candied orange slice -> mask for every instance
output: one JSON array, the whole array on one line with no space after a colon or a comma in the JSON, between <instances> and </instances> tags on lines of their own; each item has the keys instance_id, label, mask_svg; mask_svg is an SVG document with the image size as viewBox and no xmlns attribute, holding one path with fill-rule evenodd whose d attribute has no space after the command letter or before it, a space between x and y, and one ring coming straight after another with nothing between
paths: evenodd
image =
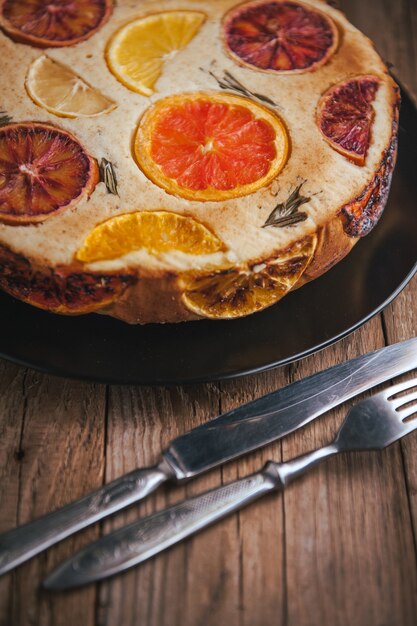
<instances>
[{"instance_id":1,"label":"candied orange slice","mask_svg":"<svg viewBox=\"0 0 417 626\"><path fill-rule=\"evenodd\" d=\"M144 114L140 122L134 141L134 152L140 168L151 180L169 193L193 200L206 201L210 200L219 201L252 193L271 182L285 165L288 153L288 134L281 119L269 109L244 97L219 93L197 93L172 95L160 100Z\"/></svg>"},{"instance_id":2,"label":"candied orange slice","mask_svg":"<svg viewBox=\"0 0 417 626\"><path fill-rule=\"evenodd\" d=\"M0 221L11 224L24 224L45 220L50 215L74 205L85 195L91 194L99 178L97 162L85 150L74 136L66 131L49 124L31 122L11 124L0 128Z\"/></svg>"},{"instance_id":3,"label":"candied orange slice","mask_svg":"<svg viewBox=\"0 0 417 626\"><path fill-rule=\"evenodd\" d=\"M125 290L136 282L136 277L127 273L98 273L77 271L72 268L62 266L54 269L37 268L33 266L28 259L0 244L0 288L13 296L33 306L56 313L65 314L83 314L102 309L121 297Z\"/></svg>"},{"instance_id":4,"label":"candied orange slice","mask_svg":"<svg viewBox=\"0 0 417 626\"><path fill-rule=\"evenodd\" d=\"M276 303L293 288L311 261L316 247L316 235L311 235L296 243L278 257L247 268L234 268L213 272L204 276L192 274L185 275L181 281L184 292L182 298L184 305L191 311L200 316L213 319L231 319L245 316L266 308Z\"/></svg>"},{"instance_id":5,"label":"candied orange slice","mask_svg":"<svg viewBox=\"0 0 417 626\"><path fill-rule=\"evenodd\" d=\"M203 255L225 250L225 246L215 234L205 226L193 218L166 211L142 211L117 216L109 219L95 227L86 239L83 245L77 253L76 258L84 263L117 258L136 250L145 249L152 254L156 255L163 252L178 251L194 255Z\"/></svg>"},{"instance_id":6,"label":"candied orange slice","mask_svg":"<svg viewBox=\"0 0 417 626\"><path fill-rule=\"evenodd\" d=\"M0 0L0 25L6 34L16 41L41 48L70 46L78 43L90 37L101 28L108 19L112 11L112 0Z\"/></svg>"},{"instance_id":7,"label":"candied orange slice","mask_svg":"<svg viewBox=\"0 0 417 626\"><path fill-rule=\"evenodd\" d=\"M106 113L114 109L116 105L114 101L108 98L64 65L44 55L34 61L30 66L26 80L26 88L30 96L37 105L57 116L74 118L79 117L91 117Z\"/></svg>"},{"instance_id":8,"label":"candied orange slice","mask_svg":"<svg viewBox=\"0 0 417 626\"><path fill-rule=\"evenodd\" d=\"M370 143L372 125L375 114L372 104L375 98L379 83L377 76L367 75L346 80L333 86L324 94L319 103L317 113L317 122L322 133L327 142L337 151L359 165L364 165L367 151Z\"/></svg>"},{"instance_id":9,"label":"candied orange slice","mask_svg":"<svg viewBox=\"0 0 417 626\"><path fill-rule=\"evenodd\" d=\"M327 62L338 46L338 31L333 21L321 11L301 3L282 0L263 0L238 5L230 10L224 21L224 38L226 49L232 57L241 64L266 72L299 72L312 71Z\"/></svg>"},{"instance_id":10,"label":"candied orange slice","mask_svg":"<svg viewBox=\"0 0 417 626\"><path fill-rule=\"evenodd\" d=\"M206 17L204 13L190 10L176 10L157 13L139 18L122 27L111 39L107 48L106 55L109 68L118 80L127 87L148 97L154 92L156 83L162 72L165 62L174 56L176 52L186 47L199 31Z\"/></svg>"}]
</instances>

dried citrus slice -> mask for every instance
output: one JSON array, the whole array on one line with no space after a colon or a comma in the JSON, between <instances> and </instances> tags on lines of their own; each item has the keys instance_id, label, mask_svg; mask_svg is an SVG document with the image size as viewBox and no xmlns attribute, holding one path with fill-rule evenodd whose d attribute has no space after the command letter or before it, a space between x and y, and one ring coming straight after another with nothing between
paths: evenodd
<instances>
[{"instance_id":1,"label":"dried citrus slice","mask_svg":"<svg viewBox=\"0 0 417 626\"><path fill-rule=\"evenodd\" d=\"M316 245L316 235L307 237L293 245L284 253L278 257L245 269L233 268L211 273L205 276L186 275L182 280L183 295L182 300L185 306L194 313L203 317L215 319L228 319L242 317L261 310L274 304L287 294L296 283L312 259Z\"/></svg>"},{"instance_id":2,"label":"dried citrus slice","mask_svg":"<svg viewBox=\"0 0 417 626\"><path fill-rule=\"evenodd\" d=\"M190 10L177 10L158 13L139 18L122 27L111 39L107 48L106 56L109 67L118 80L130 89L147 96L152 95L156 83L161 74L165 62L178 51L186 47L198 32L206 17L204 13Z\"/></svg>"},{"instance_id":3,"label":"dried citrus slice","mask_svg":"<svg viewBox=\"0 0 417 626\"><path fill-rule=\"evenodd\" d=\"M216 235L205 226L193 218L166 211L142 211L116 216L98 225L88 236L76 256L79 261L88 262L118 258L130 252L143 248L153 254L157 254L174 250L195 255L211 254L225 249L224 245Z\"/></svg>"},{"instance_id":4,"label":"dried citrus slice","mask_svg":"<svg viewBox=\"0 0 417 626\"><path fill-rule=\"evenodd\" d=\"M99 179L97 163L85 150L73 135L50 124L30 122L11 124L0 128L0 221L12 224L25 224L44 220L50 215L73 205L84 195L90 195Z\"/></svg>"},{"instance_id":5,"label":"dried citrus slice","mask_svg":"<svg viewBox=\"0 0 417 626\"><path fill-rule=\"evenodd\" d=\"M277 0L271 1L263 0L243 4L234 8L226 15L224 23L224 38L226 49L236 61L250 67L269 72L302 72L315 70L326 62L338 47L338 31L332 20L326 15L315 8L296 2Z\"/></svg>"},{"instance_id":6,"label":"dried citrus slice","mask_svg":"<svg viewBox=\"0 0 417 626\"><path fill-rule=\"evenodd\" d=\"M41 56L31 64L26 80L26 88L30 96L37 105L58 116L74 118L79 117L91 117L106 113L114 109L116 105L114 101L104 96L101 92L90 85L66 66L45 56Z\"/></svg>"},{"instance_id":7,"label":"dried citrus slice","mask_svg":"<svg viewBox=\"0 0 417 626\"><path fill-rule=\"evenodd\" d=\"M379 79L371 74L350 79L333 86L324 94L319 103L317 113L317 122L322 133L330 145L336 150L359 165L363 165L370 142L371 128L375 113L372 106L379 84Z\"/></svg>"},{"instance_id":8,"label":"dried citrus slice","mask_svg":"<svg viewBox=\"0 0 417 626\"><path fill-rule=\"evenodd\" d=\"M129 286L136 282L135 276L125 273L104 273L82 272L66 267L62 267L54 269L33 267L29 260L0 244L0 288L15 297L36 307L56 313L69 314L83 314L104 308L119 298Z\"/></svg>"},{"instance_id":9,"label":"dried citrus slice","mask_svg":"<svg viewBox=\"0 0 417 626\"><path fill-rule=\"evenodd\" d=\"M282 120L269 109L244 97L219 93L192 93L174 95L160 100L146 112L140 122L134 143L134 151L139 166L150 179L168 192L188 199L205 201L210 200L218 201L251 193L266 185L276 177L285 164L288 152L288 136Z\"/></svg>"},{"instance_id":10,"label":"dried citrus slice","mask_svg":"<svg viewBox=\"0 0 417 626\"><path fill-rule=\"evenodd\" d=\"M70 46L78 43L90 37L101 28L110 16L112 9L112 0L0 0L0 26L13 40L41 48Z\"/></svg>"}]
</instances>

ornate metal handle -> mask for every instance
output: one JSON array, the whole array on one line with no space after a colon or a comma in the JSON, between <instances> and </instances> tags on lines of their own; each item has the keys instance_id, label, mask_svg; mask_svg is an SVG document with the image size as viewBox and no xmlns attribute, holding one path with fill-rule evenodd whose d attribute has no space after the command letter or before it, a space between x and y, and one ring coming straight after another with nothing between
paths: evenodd
<instances>
[{"instance_id":1,"label":"ornate metal handle","mask_svg":"<svg viewBox=\"0 0 417 626\"><path fill-rule=\"evenodd\" d=\"M88 545L53 571L43 583L46 588L58 590L82 585L102 579L120 572L140 563L211 524L246 505L272 490L284 488L289 483L326 459L338 453L337 445L331 444L321 449L311 452L286 463L278 463L268 462L261 471L239 480L182 502L117 530Z\"/></svg>"},{"instance_id":2,"label":"ornate metal handle","mask_svg":"<svg viewBox=\"0 0 417 626\"><path fill-rule=\"evenodd\" d=\"M58 567L47 579L44 584L47 588L60 589L76 585L80 585L100 579L121 571L141 562L210 524L253 501L269 491L282 486L274 463L268 463L262 471L235 482L190 499L129 525L106 536L91 544Z\"/></svg>"},{"instance_id":3,"label":"ornate metal handle","mask_svg":"<svg viewBox=\"0 0 417 626\"><path fill-rule=\"evenodd\" d=\"M0 535L0 574L3 574L61 540L95 522L145 497L171 476L162 462L159 466L135 470L115 480L98 490L39 519Z\"/></svg>"}]
</instances>

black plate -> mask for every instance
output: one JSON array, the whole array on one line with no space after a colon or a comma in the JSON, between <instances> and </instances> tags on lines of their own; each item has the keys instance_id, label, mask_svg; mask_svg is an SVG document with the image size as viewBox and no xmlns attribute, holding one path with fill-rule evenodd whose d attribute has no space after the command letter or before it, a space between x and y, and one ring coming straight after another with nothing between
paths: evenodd
<instances>
[{"instance_id":1,"label":"black plate","mask_svg":"<svg viewBox=\"0 0 417 626\"><path fill-rule=\"evenodd\" d=\"M400 120L399 156L388 205L376 229L355 247L348 257L325 275L284 298L280 303L260 313L234 321L199 321L173 325L130 326L114 319L94 314L77 317L63 317L40 311L0 293L0 356L23 365L58 375L110 383L153 384L185 383L224 379L262 370L291 362L314 352L342 338L375 315L398 295L417 270L417 178L415 168L417 161L417 110L404 92Z\"/></svg>"}]
</instances>

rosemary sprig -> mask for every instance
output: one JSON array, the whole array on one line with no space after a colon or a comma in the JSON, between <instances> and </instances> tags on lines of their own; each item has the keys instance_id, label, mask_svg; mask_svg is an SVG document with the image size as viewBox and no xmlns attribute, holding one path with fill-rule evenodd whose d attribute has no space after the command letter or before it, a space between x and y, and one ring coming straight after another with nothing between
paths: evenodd
<instances>
[{"instance_id":1,"label":"rosemary sprig","mask_svg":"<svg viewBox=\"0 0 417 626\"><path fill-rule=\"evenodd\" d=\"M308 216L306 212L299 211L300 206L310 201L312 197L302 196L300 193L301 188L306 181L302 181L291 193L286 201L277 204L262 227L272 226L277 227L284 227L293 225L302 221L306 220Z\"/></svg>"},{"instance_id":2,"label":"rosemary sprig","mask_svg":"<svg viewBox=\"0 0 417 626\"><path fill-rule=\"evenodd\" d=\"M215 75L213 71L200 68L203 72L206 72L215 79L221 89L235 92L239 94L262 102L274 107L278 107L278 105L270 98L262 94L256 92L252 92L233 76L230 72L226 70L221 78Z\"/></svg>"},{"instance_id":3,"label":"rosemary sprig","mask_svg":"<svg viewBox=\"0 0 417 626\"><path fill-rule=\"evenodd\" d=\"M0 126L3 126L11 123L12 122L12 118L4 111L0 111Z\"/></svg>"},{"instance_id":4,"label":"rosemary sprig","mask_svg":"<svg viewBox=\"0 0 417 626\"><path fill-rule=\"evenodd\" d=\"M99 166L100 172L100 181L105 183L108 193L111 193L115 195L119 195L117 187L117 180L113 164L105 158L102 158Z\"/></svg>"}]
</instances>

